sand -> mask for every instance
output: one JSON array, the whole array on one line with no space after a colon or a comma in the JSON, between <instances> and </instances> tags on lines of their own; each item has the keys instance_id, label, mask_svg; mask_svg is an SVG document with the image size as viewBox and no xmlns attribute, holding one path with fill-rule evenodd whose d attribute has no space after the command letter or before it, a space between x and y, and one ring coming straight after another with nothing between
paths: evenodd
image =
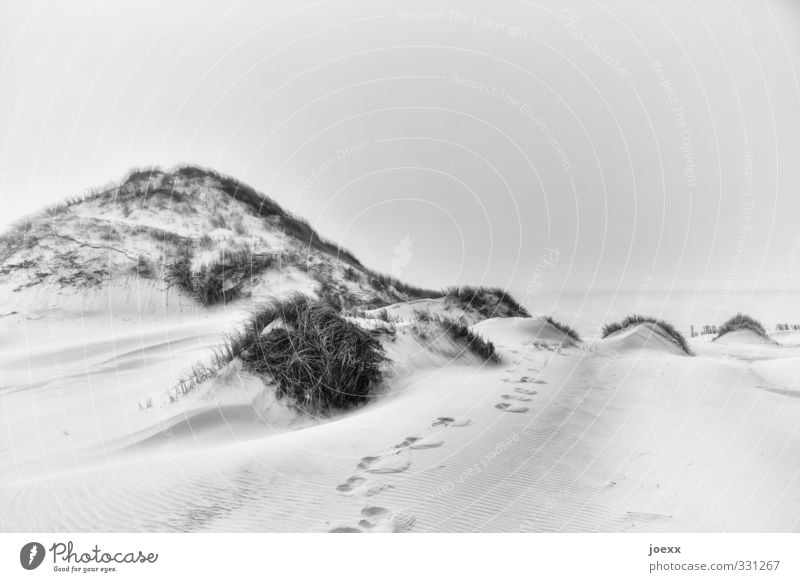
<instances>
[{"instance_id":1,"label":"sand","mask_svg":"<svg viewBox=\"0 0 800 582\"><path fill-rule=\"evenodd\" d=\"M3 347L0 351L0 529L6 531L241 531L441 532L800 531L800 442L797 419L800 412L799 348L790 337L772 345L737 336L721 342L692 341L697 357L688 357L644 324L603 339L574 344L542 319L496 318L476 324L473 329L496 344L503 358L500 364L485 364L472 357L455 357L446 345L429 352L409 340L398 342L394 356L405 355L376 399L358 410L323 419L301 418L238 370L177 403L157 403L142 411L140 403L164 390L184 368L208 355L222 333L242 318L241 311L220 309L204 317L171 315L156 321L60 313L32 321L17 313L0 319Z\"/></svg>"}]
</instances>

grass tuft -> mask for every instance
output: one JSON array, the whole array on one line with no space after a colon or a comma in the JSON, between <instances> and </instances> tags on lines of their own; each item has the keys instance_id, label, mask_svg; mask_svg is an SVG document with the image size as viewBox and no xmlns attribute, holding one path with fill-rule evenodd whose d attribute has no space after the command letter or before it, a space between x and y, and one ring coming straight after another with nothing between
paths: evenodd
<instances>
[{"instance_id":1,"label":"grass tuft","mask_svg":"<svg viewBox=\"0 0 800 582\"><path fill-rule=\"evenodd\" d=\"M320 413L335 409L351 408L366 401L370 396L372 387L382 380L381 366L385 360L383 347L376 337L340 316L336 311L324 303L312 300L303 295L294 295L289 298L268 304L256 310L242 332L230 339L225 359L241 358L246 369L261 375L268 375L276 381L278 393L306 411Z\"/></svg>"},{"instance_id":2,"label":"grass tuft","mask_svg":"<svg viewBox=\"0 0 800 582\"><path fill-rule=\"evenodd\" d=\"M491 341L485 339L471 330L464 322L449 318L444 317L440 319L440 324L445 331L454 341L463 343L466 348L487 362L499 363L501 358L494 345Z\"/></svg>"},{"instance_id":3,"label":"grass tuft","mask_svg":"<svg viewBox=\"0 0 800 582\"><path fill-rule=\"evenodd\" d=\"M456 286L445 289L445 295L457 299L465 309L474 309L486 318L497 317L530 317L530 313L508 293L500 288L464 286Z\"/></svg>"},{"instance_id":4,"label":"grass tuft","mask_svg":"<svg viewBox=\"0 0 800 582\"><path fill-rule=\"evenodd\" d=\"M577 343L581 342L582 340L579 335L578 332L568 325L563 323L559 322L550 316L546 316L546 321L555 327L570 338L572 340Z\"/></svg>"},{"instance_id":5,"label":"grass tuft","mask_svg":"<svg viewBox=\"0 0 800 582\"><path fill-rule=\"evenodd\" d=\"M192 259L191 248L184 246L178 248L177 257L166 266L165 276L167 283L177 285L204 306L225 303L237 298L241 293L243 283L249 278L275 265L275 259L272 255L252 253L249 249L226 253L217 259L201 266L197 270L193 270L191 264Z\"/></svg>"}]
</instances>

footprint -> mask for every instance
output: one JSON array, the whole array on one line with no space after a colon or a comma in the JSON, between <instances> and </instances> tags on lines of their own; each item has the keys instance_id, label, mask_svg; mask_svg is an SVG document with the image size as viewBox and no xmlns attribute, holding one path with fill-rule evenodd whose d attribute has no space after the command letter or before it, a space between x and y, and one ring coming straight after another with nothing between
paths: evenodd
<instances>
[{"instance_id":1,"label":"footprint","mask_svg":"<svg viewBox=\"0 0 800 582\"><path fill-rule=\"evenodd\" d=\"M533 380L532 382L536 384L547 384L547 382L543 380Z\"/></svg>"},{"instance_id":2,"label":"footprint","mask_svg":"<svg viewBox=\"0 0 800 582\"><path fill-rule=\"evenodd\" d=\"M431 427L442 426L448 426L456 420L452 417L439 417L432 423Z\"/></svg>"},{"instance_id":3,"label":"footprint","mask_svg":"<svg viewBox=\"0 0 800 582\"><path fill-rule=\"evenodd\" d=\"M375 481L359 476L352 476L344 483L335 488L340 492L349 496L358 496L371 497L393 486L389 484Z\"/></svg>"},{"instance_id":4,"label":"footprint","mask_svg":"<svg viewBox=\"0 0 800 582\"><path fill-rule=\"evenodd\" d=\"M352 491L357 487L366 482L365 478L358 476L351 476L345 483L341 484L336 487L337 491L348 493Z\"/></svg>"},{"instance_id":5,"label":"footprint","mask_svg":"<svg viewBox=\"0 0 800 582\"><path fill-rule=\"evenodd\" d=\"M470 426L473 422L469 419L458 419L451 417L439 417L432 423L431 427L443 426L462 427Z\"/></svg>"},{"instance_id":6,"label":"footprint","mask_svg":"<svg viewBox=\"0 0 800 582\"><path fill-rule=\"evenodd\" d=\"M390 513L390 510L383 507L373 506L365 506L361 511L361 515L365 518L374 518L378 517L383 516Z\"/></svg>"},{"instance_id":7,"label":"footprint","mask_svg":"<svg viewBox=\"0 0 800 582\"><path fill-rule=\"evenodd\" d=\"M363 457L357 466L357 468L361 469L365 469L375 462L381 458L376 456L367 456Z\"/></svg>"},{"instance_id":8,"label":"footprint","mask_svg":"<svg viewBox=\"0 0 800 582\"><path fill-rule=\"evenodd\" d=\"M376 520L370 531L382 533L402 533L411 531L416 523L416 519L414 515L404 511L393 512Z\"/></svg>"},{"instance_id":9,"label":"footprint","mask_svg":"<svg viewBox=\"0 0 800 582\"><path fill-rule=\"evenodd\" d=\"M531 402L533 399L529 397L523 396L521 396L517 398L518 401L523 402Z\"/></svg>"},{"instance_id":10,"label":"footprint","mask_svg":"<svg viewBox=\"0 0 800 582\"><path fill-rule=\"evenodd\" d=\"M496 408L502 411L517 413L521 413L528 412L529 408L518 404L514 404L503 402L495 405L495 409Z\"/></svg>"},{"instance_id":11,"label":"footprint","mask_svg":"<svg viewBox=\"0 0 800 582\"><path fill-rule=\"evenodd\" d=\"M538 394L538 390L530 389L522 387L516 387L515 386L514 391L521 394L529 395L533 395Z\"/></svg>"},{"instance_id":12,"label":"footprint","mask_svg":"<svg viewBox=\"0 0 800 582\"><path fill-rule=\"evenodd\" d=\"M532 379L528 376L524 376L518 379L519 382L528 382Z\"/></svg>"},{"instance_id":13,"label":"footprint","mask_svg":"<svg viewBox=\"0 0 800 582\"><path fill-rule=\"evenodd\" d=\"M404 439L404 441L394 446L398 449L407 447L423 439L423 437L419 436L409 436Z\"/></svg>"},{"instance_id":14,"label":"footprint","mask_svg":"<svg viewBox=\"0 0 800 582\"><path fill-rule=\"evenodd\" d=\"M409 448L415 450L420 450L431 449L441 447L444 443L444 441L437 439L433 437L428 437L410 445Z\"/></svg>"},{"instance_id":15,"label":"footprint","mask_svg":"<svg viewBox=\"0 0 800 582\"><path fill-rule=\"evenodd\" d=\"M508 394L502 394L500 397L506 400L514 400L518 398L516 396Z\"/></svg>"},{"instance_id":16,"label":"footprint","mask_svg":"<svg viewBox=\"0 0 800 582\"><path fill-rule=\"evenodd\" d=\"M408 469L411 463L410 459L405 455L398 453L381 457L364 457L358 465L358 468L374 474L384 474L399 473Z\"/></svg>"},{"instance_id":17,"label":"footprint","mask_svg":"<svg viewBox=\"0 0 800 582\"><path fill-rule=\"evenodd\" d=\"M344 526L340 526L333 529L328 533L363 533L363 530L355 527Z\"/></svg>"}]
</instances>

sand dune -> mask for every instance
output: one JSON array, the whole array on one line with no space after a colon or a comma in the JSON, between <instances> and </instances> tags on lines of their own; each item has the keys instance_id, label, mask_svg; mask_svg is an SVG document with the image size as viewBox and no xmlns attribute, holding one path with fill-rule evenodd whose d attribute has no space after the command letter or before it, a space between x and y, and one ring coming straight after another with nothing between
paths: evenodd
<instances>
[{"instance_id":1,"label":"sand dune","mask_svg":"<svg viewBox=\"0 0 800 582\"><path fill-rule=\"evenodd\" d=\"M678 355L687 355L669 336L659 325L652 323L641 323L610 334L606 339L606 344L613 346L614 350L621 352L637 352L644 349L657 351L662 353Z\"/></svg>"},{"instance_id":2,"label":"sand dune","mask_svg":"<svg viewBox=\"0 0 800 582\"><path fill-rule=\"evenodd\" d=\"M508 318L483 321L474 328L497 345L504 358L501 365L481 364L469 359L417 365L418 346L400 343L397 354L409 349L410 361L391 381L391 388L363 408L329 419L308 419L302 424L282 414L274 402L256 404L245 377L207 391L180 405L140 412L134 403L149 392L134 379L165 377L181 349L189 361L211 345L210 324L195 322L168 333L180 348L156 333L140 334L138 351L123 341L118 374L109 376L110 354L100 354L70 381L2 394L2 417L12 421L2 436L2 484L0 488L0 529L15 531L798 531L800 476L794 468L800 445L796 429L800 399L763 387L796 387L796 358L754 362L718 353L719 346L696 343L697 358L681 356L670 342L644 326L572 348L559 344L564 338L537 319L525 321ZM34 423L13 423L14 408L35 405L41 414ZM24 358L4 361L3 376L23 377ZM85 347L78 337L72 346L60 342L58 351ZM67 436L57 428L66 421L72 430ZM203 347L184 343L187 337L195 337ZM168 351L169 359L150 358Z\"/></svg>"}]
</instances>

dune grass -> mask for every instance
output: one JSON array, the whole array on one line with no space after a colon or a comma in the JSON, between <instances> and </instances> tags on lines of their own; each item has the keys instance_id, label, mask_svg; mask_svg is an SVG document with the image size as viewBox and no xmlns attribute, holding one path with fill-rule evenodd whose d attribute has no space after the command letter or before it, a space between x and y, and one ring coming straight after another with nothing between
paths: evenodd
<instances>
[{"instance_id":1,"label":"dune grass","mask_svg":"<svg viewBox=\"0 0 800 582\"><path fill-rule=\"evenodd\" d=\"M548 323L555 327L560 331L570 338L574 343L580 343L582 340L579 335L578 332L568 325L563 323L556 320L550 316L546 316L545 318Z\"/></svg>"},{"instance_id":2,"label":"dune grass","mask_svg":"<svg viewBox=\"0 0 800 582\"><path fill-rule=\"evenodd\" d=\"M485 318L498 317L530 317L530 313L507 292L501 288L465 286L454 286L445 289L445 296L453 298L459 301L464 309L474 309Z\"/></svg>"},{"instance_id":3,"label":"dune grass","mask_svg":"<svg viewBox=\"0 0 800 582\"><path fill-rule=\"evenodd\" d=\"M382 380L382 365L386 358L381 342L372 334L349 322L324 303L299 294L261 306L255 310L242 330L230 338L219 352L217 365L221 366L237 357L241 359L246 370L274 379L279 394L306 412L322 413L335 409L347 409L363 403L370 397L372 388Z\"/></svg>"},{"instance_id":4,"label":"dune grass","mask_svg":"<svg viewBox=\"0 0 800 582\"><path fill-rule=\"evenodd\" d=\"M631 326L644 323L651 323L660 327L671 341L680 348L688 355L693 355L692 351L683 335L669 323L663 320L647 316L643 316L636 314L631 314L621 321L605 325L602 330L602 337L605 338L614 333L625 329Z\"/></svg>"},{"instance_id":5,"label":"dune grass","mask_svg":"<svg viewBox=\"0 0 800 582\"><path fill-rule=\"evenodd\" d=\"M242 285L248 277L252 277L274 265L276 261L272 255L254 253L247 249L226 253L219 258L192 270L192 251L190 247L180 246L176 258L166 265L165 278L167 282L181 288L201 304L205 306L228 302L240 296L242 289Z\"/></svg>"},{"instance_id":6,"label":"dune grass","mask_svg":"<svg viewBox=\"0 0 800 582\"><path fill-rule=\"evenodd\" d=\"M730 332L744 329L752 331L762 338L769 338L766 330L760 322L745 314L739 313L729 319L718 328L718 332L714 340L718 339L724 335Z\"/></svg>"},{"instance_id":7,"label":"dune grass","mask_svg":"<svg viewBox=\"0 0 800 582\"><path fill-rule=\"evenodd\" d=\"M418 322L436 324L441 331L445 333L458 344L463 345L465 349L477 355L485 361L498 363L502 359L491 341L485 339L471 330L463 318L457 319L425 310L414 310L414 319ZM417 334L425 338L426 333L417 328Z\"/></svg>"},{"instance_id":8,"label":"dune grass","mask_svg":"<svg viewBox=\"0 0 800 582\"><path fill-rule=\"evenodd\" d=\"M499 363L501 358L493 343L472 331L464 322L449 318L442 317L439 323L447 334L455 341L464 345L466 349L488 362Z\"/></svg>"}]
</instances>

